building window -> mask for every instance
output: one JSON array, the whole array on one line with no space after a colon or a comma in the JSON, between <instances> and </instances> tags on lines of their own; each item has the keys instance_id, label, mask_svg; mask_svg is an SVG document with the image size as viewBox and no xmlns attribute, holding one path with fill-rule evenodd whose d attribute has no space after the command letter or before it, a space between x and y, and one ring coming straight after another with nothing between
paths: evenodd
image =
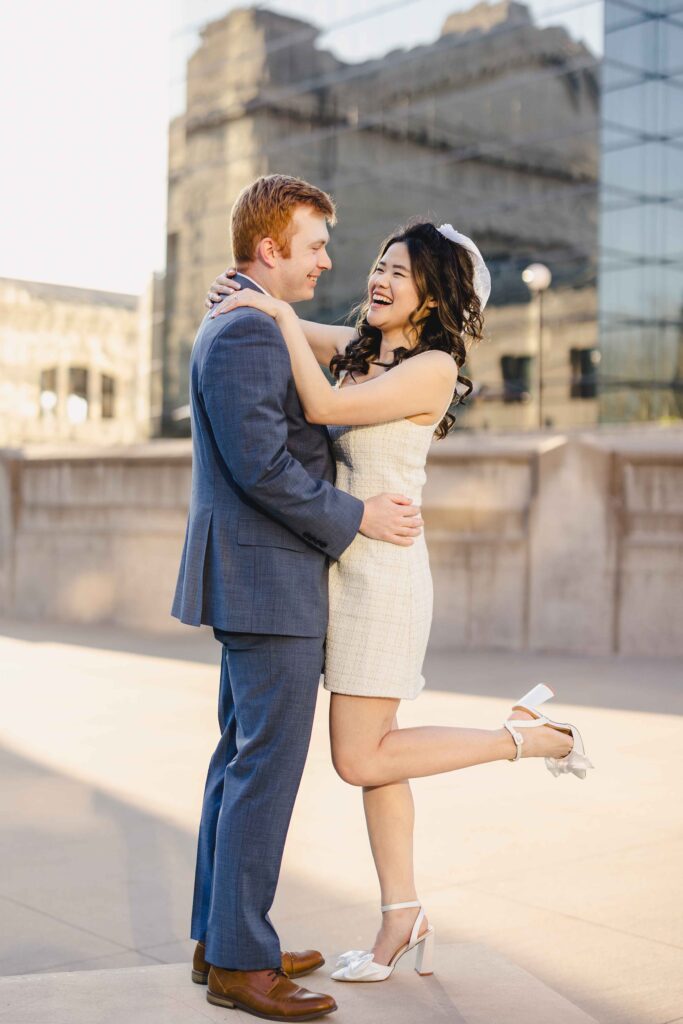
<instances>
[{"instance_id":1,"label":"building window","mask_svg":"<svg viewBox=\"0 0 683 1024\"><path fill-rule=\"evenodd\" d=\"M530 399L531 389L531 376L532 356L523 356L503 355L500 360L501 371L503 382L503 401L507 403L514 402L526 402Z\"/></svg>"},{"instance_id":2,"label":"building window","mask_svg":"<svg viewBox=\"0 0 683 1024\"><path fill-rule=\"evenodd\" d=\"M54 414L57 406L57 368L52 368L41 371L40 376L40 413L41 417L46 417Z\"/></svg>"},{"instance_id":3,"label":"building window","mask_svg":"<svg viewBox=\"0 0 683 1024\"><path fill-rule=\"evenodd\" d=\"M69 372L69 386L67 402L67 415L70 422L74 424L84 423L88 417L88 369L80 367L70 367Z\"/></svg>"},{"instance_id":4,"label":"building window","mask_svg":"<svg viewBox=\"0 0 683 1024\"><path fill-rule=\"evenodd\" d=\"M600 353L598 349L592 348L571 348L569 352L571 373L570 398L592 399L597 397L597 373L600 360Z\"/></svg>"},{"instance_id":5,"label":"building window","mask_svg":"<svg viewBox=\"0 0 683 1024\"><path fill-rule=\"evenodd\" d=\"M101 414L103 419L110 419L115 417L115 379L107 375L102 375L101 382Z\"/></svg>"}]
</instances>

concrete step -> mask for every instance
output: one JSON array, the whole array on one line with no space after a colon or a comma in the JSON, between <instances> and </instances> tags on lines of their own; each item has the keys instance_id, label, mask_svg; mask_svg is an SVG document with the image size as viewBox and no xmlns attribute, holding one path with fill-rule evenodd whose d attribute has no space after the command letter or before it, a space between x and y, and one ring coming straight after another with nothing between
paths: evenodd
<instances>
[{"instance_id":1,"label":"concrete step","mask_svg":"<svg viewBox=\"0 0 683 1024\"><path fill-rule=\"evenodd\" d=\"M479 944L461 943L437 946L434 976L421 978L412 969L412 965L401 966L386 984L342 984L331 981L329 965L304 980L309 988L333 993L340 1009L328 1019L338 1024L536 1024L597 1024L594 1019L525 970ZM142 967L17 976L0 979L0 1024L201 1024L209 1019L227 1024L251 1024L257 1018L239 1011L228 1011L205 1002L205 988L191 984L188 963Z\"/></svg>"}]
</instances>

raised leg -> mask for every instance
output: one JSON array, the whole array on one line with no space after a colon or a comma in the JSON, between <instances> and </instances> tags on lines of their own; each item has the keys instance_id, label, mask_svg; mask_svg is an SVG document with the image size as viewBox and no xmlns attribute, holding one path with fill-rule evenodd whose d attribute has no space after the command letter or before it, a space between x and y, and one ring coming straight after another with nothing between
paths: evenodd
<instances>
[{"instance_id":1,"label":"raised leg","mask_svg":"<svg viewBox=\"0 0 683 1024\"><path fill-rule=\"evenodd\" d=\"M393 729L392 724L399 703L397 699L353 696L332 693L330 713L332 752L335 767L342 778L351 784L362 786L380 786L514 757L516 750L513 739L504 727L490 730L442 726ZM571 742L566 735L547 726L529 730L529 739L525 741L523 756L541 756L564 757L571 748Z\"/></svg>"}]
</instances>

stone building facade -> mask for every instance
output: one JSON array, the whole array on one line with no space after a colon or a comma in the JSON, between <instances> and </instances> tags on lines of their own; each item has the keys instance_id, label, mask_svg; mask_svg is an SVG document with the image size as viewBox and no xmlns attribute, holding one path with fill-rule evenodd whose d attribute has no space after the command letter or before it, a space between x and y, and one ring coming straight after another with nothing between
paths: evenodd
<instances>
[{"instance_id":1,"label":"stone building facade","mask_svg":"<svg viewBox=\"0 0 683 1024\"><path fill-rule=\"evenodd\" d=\"M150 360L154 313L154 289L141 300L138 296L20 280L0 279L0 446L16 446L33 442L79 441L100 444L135 442L147 438L150 432Z\"/></svg>"},{"instance_id":2,"label":"stone building facade","mask_svg":"<svg viewBox=\"0 0 683 1024\"><path fill-rule=\"evenodd\" d=\"M488 401L474 402L462 417L496 425L525 423L524 402L493 397L503 387L502 356L523 357L533 345L529 294L520 277L525 265L539 260L553 273L553 309L564 325L545 340L562 347L554 356L562 408L550 414L558 422L584 422L592 406L572 396L573 365L591 356L572 356L572 350L596 344L585 318L594 302L597 230L598 96L595 56L560 27L537 28L524 5L507 0L449 16L435 43L398 51L362 64L345 64L316 45L316 30L311 24L261 9L241 9L207 25L187 67L186 110L170 127L167 266L164 353L164 430L181 433L188 427L181 410L187 400L187 363L208 282L230 261L228 222L230 207L241 188L259 174L278 172L301 175L333 193L340 215L332 243L333 272L324 276L306 316L339 319L357 301L381 238L411 217L424 216L451 223L476 239L493 270L494 288L487 346L474 353L469 371L488 391ZM516 383L506 394L523 391Z\"/></svg>"}]
</instances>

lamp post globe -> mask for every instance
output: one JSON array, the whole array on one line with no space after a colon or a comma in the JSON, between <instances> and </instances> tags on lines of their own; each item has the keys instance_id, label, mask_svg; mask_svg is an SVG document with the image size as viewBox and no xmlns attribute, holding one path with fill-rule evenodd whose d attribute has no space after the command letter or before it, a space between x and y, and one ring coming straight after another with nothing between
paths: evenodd
<instances>
[{"instance_id":1,"label":"lamp post globe","mask_svg":"<svg viewBox=\"0 0 683 1024\"><path fill-rule=\"evenodd\" d=\"M532 293L536 294L544 291L550 286L552 279L552 275L550 270L546 265L539 263L534 263L527 266L522 273L522 279Z\"/></svg>"}]
</instances>

